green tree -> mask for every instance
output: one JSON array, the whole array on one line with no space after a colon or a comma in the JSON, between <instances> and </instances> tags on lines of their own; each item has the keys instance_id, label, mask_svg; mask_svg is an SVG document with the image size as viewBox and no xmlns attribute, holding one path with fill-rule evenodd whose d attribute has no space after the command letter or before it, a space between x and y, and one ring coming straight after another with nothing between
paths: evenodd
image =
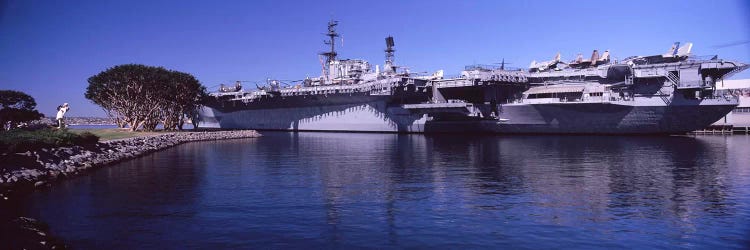
<instances>
[{"instance_id":1,"label":"green tree","mask_svg":"<svg viewBox=\"0 0 750 250\"><path fill-rule=\"evenodd\" d=\"M205 89L196 78L190 74L166 69L162 67L156 67L137 64L126 64L110 68L88 79L89 84L85 96L94 103L99 105L122 126L128 125L133 130L142 129L148 131L154 130L159 123L163 124L166 130L180 129L186 114L192 113L199 105L200 97L205 95Z\"/></svg>"},{"instance_id":2,"label":"green tree","mask_svg":"<svg viewBox=\"0 0 750 250\"><path fill-rule=\"evenodd\" d=\"M161 92L170 96L165 96L160 100L167 100L163 104L165 108L163 115L163 124L166 129L177 129L181 130L185 122L186 117L190 117L199 107L202 97L206 94L206 89L201 85L197 79L191 75L187 73L172 71L169 78L170 82L167 87L169 91Z\"/></svg>"},{"instance_id":3,"label":"green tree","mask_svg":"<svg viewBox=\"0 0 750 250\"><path fill-rule=\"evenodd\" d=\"M44 116L36 110L36 103L33 97L29 96L29 95L19 91L9 90L0 90L0 128L3 130L8 130L17 127L19 124L32 121L37 120Z\"/></svg>"}]
</instances>

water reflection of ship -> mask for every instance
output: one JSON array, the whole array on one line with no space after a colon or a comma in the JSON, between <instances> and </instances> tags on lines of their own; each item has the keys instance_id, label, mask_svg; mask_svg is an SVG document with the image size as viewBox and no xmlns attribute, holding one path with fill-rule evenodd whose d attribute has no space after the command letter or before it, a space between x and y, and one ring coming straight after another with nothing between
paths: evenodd
<instances>
[{"instance_id":1,"label":"water reflection of ship","mask_svg":"<svg viewBox=\"0 0 750 250\"><path fill-rule=\"evenodd\" d=\"M697 217L696 210L724 213L732 207L725 205L725 184L720 181L727 178L725 169L726 148L712 146L717 143L711 139L684 137L630 137L598 137L593 140L583 137L510 137L440 136L361 134L328 134L307 133L290 135L298 155L316 155L319 149L312 145L327 145L326 152L337 152L341 157L327 157L310 163L310 167L318 169L329 222L333 224L345 224L354 218L344 215L354 210L360 200L383 205L370 212L384 216L383 226L392 232L408 213L402 209L404 205L428 202L436 209L462 204L471 210L518 212L519 204L509 205L504 199L513 199L537 205L545 210L527 211L543 222L572 226L585 220L592 223L633 217L648 218L676 217L685 222L679 226L689 226Z\"/></svg>"},{"instance_id":2,"label":"water reflection of ship","mask_svg":"<svg viewBox=\"0 0 750 250\"><path fill-rule=\"evenodd\" d=\"M499 165L480 165L477 175L491 184L477 190L478 194L493 193L511 194L518 193L533 194L534 202L550 209L538 211L539 219L558 224L575 225L581 217L597 222L632 216L636 216L656 219L668 215L687 220L696 220L693 210L702 208L706 203L716 204L706 208L721 213L724 196L722 179L726 178L722 162L726 157L726 148L710 146L718 142L688 137L677 137L655 138L645 137L625 138L619 137L591 138L569 137L513 137L495 141L487 140L476 146L485 151L499 152L489 158L504 163ZM578 218L564 215L572 211L580 213Z\"/></svg>"}]
</instances>

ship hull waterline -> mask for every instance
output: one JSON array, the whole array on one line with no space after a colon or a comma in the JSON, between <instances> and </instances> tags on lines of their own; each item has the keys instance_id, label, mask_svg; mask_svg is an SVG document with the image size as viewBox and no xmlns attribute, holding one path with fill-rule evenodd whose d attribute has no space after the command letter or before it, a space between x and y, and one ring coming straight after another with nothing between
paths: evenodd
<instances>
[{"instance_id":1,"label":"ship hull waterline","mask_svg":"<svg viewBox=\"0 0 750 250\"><path fill-rule=\"evenodd\" d=\"M372 101L365 103L268 109L251 109L222 112L217 109L203 106L199 111L201 128L300 131L417 133L486 133L509 134L681 134L705 128L725 115L735 107L737 103L729 103L690 105L662 105L644 106L603 103L529 104L519 105L500 105L499 119L479 119L474 117L446 120L434 118L427 114L421 114L395 106L390 106L384 101Z\"/></svg>"}]
</instances>

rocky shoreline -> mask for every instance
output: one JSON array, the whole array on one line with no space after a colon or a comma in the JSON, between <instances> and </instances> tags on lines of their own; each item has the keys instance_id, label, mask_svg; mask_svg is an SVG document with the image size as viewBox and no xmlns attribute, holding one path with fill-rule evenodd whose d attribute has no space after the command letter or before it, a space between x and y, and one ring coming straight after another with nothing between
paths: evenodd
<instances>
[{"instance_id":1,"label":"rocky shoreline","mask_svg":"<svg viewBox=\"0 0 750 250\"><path fill-rule=\"evenodd\" d=\"M236 131L189 132L175 132L149 136L104 141L88 147L79 146L54 148L16 154L2 157L7 159L0 161L0 168L5 170L0 176L0 199L7 200L7 194L13 190L31 188L41 186L61 178L75 175L87 170L134 158L146 154L187 142L257 137L261 135L253 130L238 130Z\"/></svg>"},{"instance_id":2,"label":"rocky shoreline","mask_svg":"<svg viewBox=\"0 0 750 250\"><path fill-rule=\"evenodd\" d=\"M174 132L155 135L105 141L85 147L81 146L50 148L8 155L0 155L0 201L0 214L0 234L10 237L16 235L21 238L10 238L0 237L0 245L5 241L1 238L27 241L29 235L35 235L36 239L28 241L40 243L35 248L60 248L60 241L49 235L43 223L38 223L32 219L6 213L13 204L16 196L61 179L78 175L94 169L137 157L188 142L260 137L260 134L253 130L234 130L236 131Z\"/></svg>"}]
</instances>

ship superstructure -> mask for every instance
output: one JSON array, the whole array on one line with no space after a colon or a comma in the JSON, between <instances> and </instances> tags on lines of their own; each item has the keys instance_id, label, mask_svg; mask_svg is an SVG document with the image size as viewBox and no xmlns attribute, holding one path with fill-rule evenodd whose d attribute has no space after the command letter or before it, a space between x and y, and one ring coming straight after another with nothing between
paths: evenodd
<instances>
[{"instance_id":1,"label":"ship superstructure","mask_svg":"<svg viewBox=\"0 0 750 250\"><path fill-rule=\"evenodd\" d=\"M720 118L738 105L738 97L715 91L716 82L748 68L745 64L720 59L716 56L702 57L690 55L692 44L688 42L682 46L677 43L663 55L630 57L620 61L611 61L608 50L600 56L595 49L590 60L582 60L580 56L575 60L568 63L561 62L559 54L553 60L541 63L532 62L527 76L529 88L499 107L499 116L502 121L492 127L492 131L502 133L582 133L605 134L647 134L658 133L671 134L684 133L704 128Z\"/></svg>"},{"instance_id":2,"label":"ship superstructure","mask_svg":"<svg viewBox=\"0 0 750 250\"><path fill-rule=\"evenodd\" d=\"M405 68L396 66L394 62L395 43L393 37L386 37L386 60L382 70L376 65L374 71L369 62L359 59L339 59L335 47L335 38L339 36L335 29L338 23L332 20L328 25L328 29L326 45L330 45L330 50L321 54L321 76L297 81L295 85L269 79L266 86L260 87L256 90L244 90L239 83L233 88L228 88L212 93L210 99L199 113L203 127L268 129L273 130L355 131L423 132L421 125L427 117L423 114L412 114L401 106L407 104L417 104L429 101L430 91L427 87L427 81L443 77L440 71L432 75L419 75L408 72Z\"/></svg>"},{"instance_id":3,"label":"ship superstructure","mask_svg":"<svg viewBox=\"0 0 750 250\"><path fill-rule=\"evenodd\" d=\"M600 54L596 49L589 60L580 56L569 62L563 62L559 54L549 61L532 63L528 70L482 65L467 66L459 77L443 79L442 70L430 75L416 75L394 64L395 43L392 37L386 37L385 62L382 68L360 59L339 59L335 47L337 21L328 23L328 51L320 53L321 73L319 77L290 82L268 80L267 85L254 90L244 90L239 83L233 88L220 88L200 111L201 127L264 129L302 131L446 132L546 133L639 134L664 134L683 133L705 127L724 115L737 105L737 97L720 95L714 88L716 82L749 67L744 64L711 57L696 57L689 53L693 44L675 45L669 52L661 55L629 57L620 61L612 59L608 50Z\"/></svg>"}]
</instances>

